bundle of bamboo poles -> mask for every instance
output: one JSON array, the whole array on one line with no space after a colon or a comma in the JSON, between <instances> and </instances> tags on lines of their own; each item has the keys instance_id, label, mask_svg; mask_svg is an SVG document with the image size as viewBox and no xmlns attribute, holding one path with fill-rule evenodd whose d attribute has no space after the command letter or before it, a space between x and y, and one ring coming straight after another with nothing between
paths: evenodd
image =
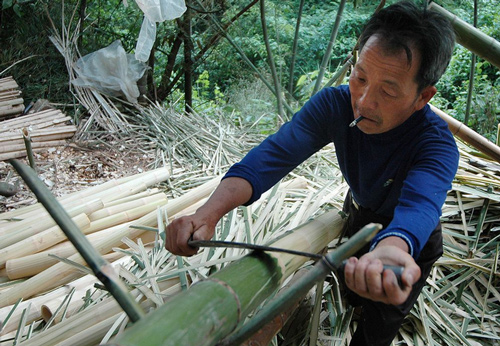
<instances>
[{"instance_id":1,"label":"bundle of bamboo poles","mask_svg":"<svg viewBox=\"0 0 500 346\"><path fill-rule=\"evenodd\" d=\"M24 101L21 97L21 92L18 88L18 85L14 79L10 76L4 78L0 78L0 119L8 116L12 116L21 114L24 110Z\"/></svg>"},{"instance_id":2,"label":"bundle of bamboo poles","mask_svg":"<svg viewBox=\"0 0 500 346\"><path fill-rule=\"evenodd\" d=\"M66 144L66 139L73 137L77 128L73 125L66 125L71 119L59 110L53 109L48 109L42 111L29 114L0 122L0 160L5 160L27 156L26 143L26 137L30 141L33 152L40 152L45 150L49 147L61 146Z\"/></svg>"}]
</instances>

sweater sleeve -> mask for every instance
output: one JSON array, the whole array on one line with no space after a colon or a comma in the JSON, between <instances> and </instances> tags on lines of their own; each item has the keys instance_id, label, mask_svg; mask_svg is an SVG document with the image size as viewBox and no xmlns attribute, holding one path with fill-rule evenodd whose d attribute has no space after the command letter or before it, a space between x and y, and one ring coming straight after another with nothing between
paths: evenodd
<instances>
[{"instance_id":1,"label":"sweater sleeve","mask_svg":"<svg viewBox=\"0 0 500 346\"><path fill-rule=\"evenodd\" d=\"M334 125L335 120L332 115L339 106L331 99L337 91L330 89L323 89L309 100L300 111L295 114L291 121L286 123L274 134L265 139L261 144L254 148L238 163L232 166L224 177L239 177L245 179L251 184L253 191L251 198L245 205L249 205L260 198L261 194L269 189L287 174L310 156L331 141L330 127Z\"/></svg>"},{"instance_id":2,"label":"sweater sleeve","mask_svg":"<svg viewBox=\"0 0 500 346\"><path fill-rule=\"evenodd\" d=\"M391 223L372 240L371 250L383 239L390 236L398 236L406 241L410 249L410 253L416 260L439 221L442 206L445 200L458 166L459 154L453 139L447 138L424 140L414 163L405 180Z\"/></svg>"}]
</instances>

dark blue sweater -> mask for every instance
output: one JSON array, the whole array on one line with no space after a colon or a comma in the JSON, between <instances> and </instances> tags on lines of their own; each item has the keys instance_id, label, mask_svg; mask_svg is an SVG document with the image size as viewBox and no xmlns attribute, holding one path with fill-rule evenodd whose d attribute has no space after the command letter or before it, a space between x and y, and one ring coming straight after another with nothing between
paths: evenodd
<instances>
[{"instance_id":1,"label":"dark blue sweater","mask_svg":"<svg viewBox=\"0 0 500 346\"><path fill-rule=\"evenodd\" d=\"M295 114L292 120L281 127L278 132L270 136L245 156L242 161L232 166L225 177L242 177L252 185L253 193L247 205L252 203L294 168L330 142L334 143L340 168L358 204L392 220L388 227L379 233L372 242L372 248L383 238L394 235L403 238L409 245L412 256L416 259L439 221L441 209L457 169L459 156L455 141L446 123L426 106L421 110L416 112L403 124L385 133L368 135L349 125L354 119L348 85L335 88L325 88L309 100L300 111Z\"/></svg>"}]
</instances>

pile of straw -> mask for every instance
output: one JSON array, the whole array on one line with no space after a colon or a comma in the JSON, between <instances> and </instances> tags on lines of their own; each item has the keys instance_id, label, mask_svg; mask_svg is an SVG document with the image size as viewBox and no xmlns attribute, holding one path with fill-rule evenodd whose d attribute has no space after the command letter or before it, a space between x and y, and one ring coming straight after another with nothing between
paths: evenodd
<instances>
[{"instance_id":1,"label":"pile of straw","mask_svg":"<svg viewBox=\"0 0 500 346\"><path fill-rule=\"evenodd\" d=\"M133 129L134 137L158 151L158 163L166 168L107 184L99 194L92 188L73 195L60 199L81 223L84 230L97 248L114 262L118 271L147 312L160 306L178 292L203 279L247 252L240 249L203 249L195 256L188 258L173 256L164 249L162 237L150 230L159 228L172 217L192 212L204 201L219 179L214 177L247 151L260 137L222 122L218 123L195 114L188 117L181 117L170 111L156 106L142 111L139 117L149 118L148 122ZM500 337L500 313L498 285L499 273L497 266L500 223L500 194L498 190L499 164L481 157L466 145L459 143L461 152L460 169L443 209L444 255L435 266L427 285L398 336L398 340L417 345L495 345ZM53 225L39 226L42 212L39 207L33 206L0 215L2 235L0 255L7 267L0 272L3 283L0 287L2 345L22 344L31 345L96 345L123 331L129 321L114 300L90 276L78 254L55 252L64 244L60 231ZM242 207L226 215L217 226L215 239L263 244L333 208L340 209L347 187L336 164L334 148L329 145L298 168L283 182L265 194L259 201L248 207ZM356 323L353 312L340 298L338 285L333 281L323 283L317 290L315 316L301 337L309 338L322 345L345 345L353 333ZM136 210L128 202L146 194L163 196L158 201L147 203L150 207L146 213L108 223L103 222ZM12 274L15 269L32 268L33 264L17 265L30 256L38 263L52 260L52 266L39 273ZM88 202L90 210L76 210L70 203L75 200ZM50 247L37 248L44 238L41 234L51 235ZM119 183L129 186L118 194L110 185ZM168 187L158 191L152 187L158 181L166 181ZM147 174L163 174L148 183L142 181ZM166 194L169 199L159 213L155 206L164 204ZM15 230L15 224L26 224L23 231ZM5 249L10 247L23 256L14 255ZM279 337L274 337L272 343L277 344Z\"/></svg>"}]
</instances>

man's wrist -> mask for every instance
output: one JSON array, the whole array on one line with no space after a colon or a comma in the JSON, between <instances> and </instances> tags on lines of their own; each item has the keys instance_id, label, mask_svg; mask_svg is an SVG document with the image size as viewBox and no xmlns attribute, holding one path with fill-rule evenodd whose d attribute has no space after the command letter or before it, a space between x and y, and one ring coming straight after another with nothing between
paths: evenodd
<instances>
[{"instance_id":1,"label":"man's wrist","mask_svg":"<svg viewBox=\"0 0 500 346\"><path fill-rule=\"evenodd\" d=\"M370 251L374 250L378 246L383 242L384 245L389 245L398 246L413 257L414 253L415 253L414 249L414 245L409 237L403 233L397 232L393 232L391 231L380 236L376 236L372 243L370 247Z\"/></svg>"}]
</instances>

